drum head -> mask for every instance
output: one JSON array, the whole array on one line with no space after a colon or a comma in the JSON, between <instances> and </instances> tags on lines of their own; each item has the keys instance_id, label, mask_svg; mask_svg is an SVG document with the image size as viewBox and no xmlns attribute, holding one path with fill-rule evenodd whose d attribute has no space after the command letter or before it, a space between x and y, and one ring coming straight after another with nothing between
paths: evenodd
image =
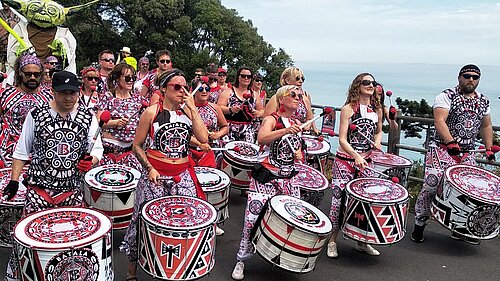
<instances>
[{"instance_id":1,"label":"drum head","mask_svg":"<svg viewBox=\"0 0 500 281\"><path fill-rule=\"evenodd\" d=\"M388 153L385 153L381 151L377 150L373 150L370 156L373 162L382 165L390 167L405 167L412 166L412 162L409 160L403 157L396 155Z\"/></svg>"},{"instance_id":2,"label":"drum head","mask_svg":"<svg viewBox=\"0 0 500 281\"><path fill-rule=\"evenodd\" d=\"M311 233L322 234L327 234L331 232L332 226L330 219L320 210L308 203L297 198L286 195L278 195L271 198L270 203L270 208L291 225Z\"/></svg>"},{"instance_id":3,"label":"drum head","mask_svg":"<svg viewBox=\"0 0 500 281\"><path fill-rule=\"evenodd\" d=\"M482 168L468 165L456 165L449 167L446 171L446 178L452 185L463 193L476 199L482 202L493 204L500 204L500 177Z\"/></svg>"},{"instance_id":4,"label":"drum head","mask_svg":"<svg viewBox=\"0 0 500 281\"><path fill-rule=\"evenodd\" d=\"M68 208L58 208L37 212L30 215L19 221L14 230L14 238L19 242L27 246L39 249L56 250L61 250L78 247L89 244L101 238L111 230L111 220L102 213L89 209L70 207Z\"/></svg>"},{"instance_id":5,"label":"drum head","mask_svg":"<svg viewBox=\"0 0 500 281\"><path fill-rule=\"evenodd\" d=\"M149 223L166 229L179 230L187 230L202 229L214 223L217 218L217 213L215 208L209 203L203 200L194 197L180 196L166 196L146 203L142 209L141 215L144 220Z\"/></svg>"},{"instance_id":6,"label":"drum head","mask_svg":"<svg viewBox=\"0 0 500 281\"><path fill-rule=\"evenodd\" d=\"M26 188L23 184L22 182L27 175L27 169L23 169L22 173L19 179L19 188L17 193L12 200L8 201L4 200L0 200L0 205L7 206L20 206L24 205L26 194L27 189ZM9 183L11 176L11 168L2 168L4 169L0 169L0 195L3 194L3 193L5 186Z\"/></svg>"},{"instance_id":7,"label":"drum head","mask_svg":"<svg viewBox=\"0 0 500 281\"><path fill-rule=\"evenodd\" d=\"M369 202L386 204L395 203L401 202L407 200L408 196L408 192L404 187L389 180L377 178L361 178L350 181L347 185L346 190L348 194L357 198L363 201Z\"/></svg>"},{"instance_id":8,"label":"drum head","mask_svg":"<svg viewBox=\"0 0 500 281\"><path fill-rule=\"evenodd\" d=\"M207 193L216 192L224 189L230 185L230 179L228 175L224 172L220 170L214 168L208 167L194 167L196 175L204 192L209 192Z\"/></svg>"},{"instance_id":9,"label":"drum head","mask_svg":"<svg viewBox=\"0 0 500 281\"><path fill-rule=\"evenodd\" d=\"M131 189L135 189L137 185L141 175L139 171L133 168L122 165L116 164L109 164L96 167L92 169L85 174L85 183L90 187L94 189L107 192L120 191Z\"/></svg>"},{"instance_id":10,"label":"drum head","mask_svg":"<svg viewBox=\"0 0 500 281\"><path fill-rule=\"evenodd\" d=\"M329 183L326 177L319 171L307 165L298 163L299 164L295 164L295 168L300 172L291 179L291 184L294 186L298 186L302 189L313 191L319 191L324 190L328 188Z\"/></svg>"},{"instance_id":11,"label":"drum head","mask_svg":"<svg viewBox=\"0 0 500 281\"><path fill-rule=\"evenodd\" d=\"M258 163L257 159L259 151L259 146L255 145L255 144L242 141L233 141L226 144L225 147L227 150L223 152L227 157L247 163ZM238 152L234 151L235 146L240 147Z\"/></svg>"},{"instance_id":12,"label":"drum head","mask_svg":"<svg viewBox=\"0 0 500 281\"><path fill-rule=\"evenodd\" d=\"M330 145L329 142L325 141L326 140L320 141L316 138L312 136L303 136L302 138L306 144L307 150L307 154L311 154L318 155L329 153L330 149Z\"/></svg>"}]
</instances>

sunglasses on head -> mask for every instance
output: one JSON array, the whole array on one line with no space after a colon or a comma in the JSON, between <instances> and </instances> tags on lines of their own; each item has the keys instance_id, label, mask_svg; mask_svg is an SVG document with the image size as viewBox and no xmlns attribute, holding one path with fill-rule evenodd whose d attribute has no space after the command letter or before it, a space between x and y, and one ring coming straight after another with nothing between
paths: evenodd
<instances>
[{"instance_id":1,"label":"sunglasses on head","mask_svg":"<svg viewBox=\"0 0 500 281\"><path fill-rule=\"evenodd\" d=\"M298 81L302 80L302 82L305 82L305 77L303 76L301 77L297 76L296 79L296 81Z\"/></svg>"},{"instance_id":2,"label":"sunglasses on head","mask_svg":"<svg viewBox=\"0 0 500 281\"><path fill-rule=\"evenodd\" d=\"M85 78L89 81L94 81L98 82L99 81L99 77L92 77L88 76Z\"/></svg>"},{"instance_id":3,"label":"sunglasses on head","mask_svg":"<svg viewBox=\"0 0 500 281\"><path fill-rule=\"evenodd\" d=\"M481 77L479 75L469 74L464 74L461 76L465 79L469 80L471 77L473 80L477 80Z\"/></svg>"},{"instance_id":4,"label":"sunglasses on head","mask_svg":"<svg viewBox=\"0 0 500 281\"><path fill-rule=\"evenodd\" d=\"M172 61L167 59L163 59L158 61L162 64L170 64L171 62Z\"/></svg>"},{"instance_id":5,"label":"sunglasses on head","mask_svg":"<svg viewBox=\"0 0 500 281\"><path fill-rule=\"evenodd\" d=\"M296 91L291 91L287 92L284 96L289 96L294 99L298 96L298 97L301 101L303 98L303 94L295 92Z\"/></svg>"},{"instance_id":6,"label":"sunglasses on head","mask_svg":"<svg viewBox=\"0 0 500 281\"><path fill-rule=\"evenodd\" d=\"M240 77L244 79L251 79L252 77L252 75L250 75L240 74Z\"/></svg>"},{"instance_id":7,"label":"sunglasses on head","mask_svg":"<svg viewBox=\"0 0 500 281\"><path fill-rule=\"evenodd\" d=\"M135 77L133 76L123 76L126 83L127 82L135 81Z\"/></svg>"},{"instance_id":8,"label":"sunglasses on head","mask_svg":"<svg viewBox=\"0 0 500 281\"><path fill-rule=\"evenodd\" d=\"M224 77L228 75L225 73L218 73L219 78L220 77Z\"/></svg>"},{"instance_id":9,"label":"sunglasses on head","mask_svg":"<svg viewBox=\"0 0 500 281\"><path fill-rule=\"evenodd\" d=\"M204 87L202 86L201 85L198 89L199 92L203 92L204 89L206 92L209 92L211 88L208 86Z\"/></svg>"},{"instance_id":10,"label":"sunglasses on head","mask_svg":"<svg viewBox=\"0 0 500 281\"><path fill-rule=\"evenodd\" d=\"M361 85L365 86L369 86L371 83L375 88L378 85L376 81L366 80L362 80L361 83Z\"/></svg>"},{"instance_id":11,"label":"sunglasses on head","mask_svg":"<svg viewBox=\"0 0 500 281\"><path fill-rule=\"evenodd\" d=\"M183 85L175 83L167 83L168 86L173 86L173 87L175 91L180 91L183 87L185 91L186 89L187 91L187 86L185 85Z\"/></svg>"},{"instance_id":12,"label":"sunglasses on head","mask_svg":"<svg viewBox=\"0 0 500 281\"><path fill-rule=\"evenodd\" d=\"M33 76L36 78L39 78L41 76L41 72L27 72L23 71L23 74L27 77L29 78Z\"/></svg>"},{"instance_id":13,"label":"sunglasses on head","mask_svg":"<svg viewBox=\"0 0 500 281\"><path fill-rule=\"evenodd\" d=\"M104 58L101 60L108 62L113 62L114 64L115 60L116 59L110 58Z\"/></svg>"}]
</instances>

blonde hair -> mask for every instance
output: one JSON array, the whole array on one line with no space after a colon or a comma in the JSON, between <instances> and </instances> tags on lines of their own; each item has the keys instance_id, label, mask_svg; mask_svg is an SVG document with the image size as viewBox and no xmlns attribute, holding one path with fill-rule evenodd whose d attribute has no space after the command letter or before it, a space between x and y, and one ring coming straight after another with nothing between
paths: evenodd
<instances>
[{"instance_id":1,"label":"blonde hair","mask_svg":"<svg viewBox=\"0 0 500 281\"><path fill-rule=\"evenodd\" d=\"M297 86L293 85L286 85L281 87L277 90L277 91L275 95L276 96L276 100L277 108L276 107L275 111L278 111L280 106L280 102L279 104L280 99L288 93L293 89L297 89Z\"/></svg>"},{"instance_id":2,"label":"blonde hair","mask_svg":"<svg viewBox=\"0 0 500 281\"><path fill-rule=\"evenodd\" d=\"M282 73L280 77L280 85L283 86L290 84L286 81L289 79L293 77L295 80L295 77L303 77L304 75L302 70L296 67L292 66L291 67L287 67Z\"/></svg>"}]
</instances>

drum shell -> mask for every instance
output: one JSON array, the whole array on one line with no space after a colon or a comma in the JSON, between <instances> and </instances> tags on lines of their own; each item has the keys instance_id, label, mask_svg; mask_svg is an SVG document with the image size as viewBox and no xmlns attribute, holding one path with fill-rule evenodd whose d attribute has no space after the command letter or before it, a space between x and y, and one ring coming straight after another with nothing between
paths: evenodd
<instances>
[{"instance_id":1,"label":"drum shell","mask_svg":"<svg viewBox=\"0 0 500 281\"><path fill-rule=\"evenodd\" d=\"M196 174L209 203L212 204L217 211L217 223L220 223L226 220L229 216L229 193L230 181L229 177L225 172L218 170L214 168L206 167L195 167ZM203 171L208 172L214 175L218 175L220 182L214 185L209 186L204 184L203 179L199 176Z\"/></svg>"},{"instance_id":2,"label":"drum shell","mask_svg":"<svg viewBox=\"0 0 500 281\"><path fill-rule=\"evenodd\" d=\"M27 168L23 168L23 174L20 178L18 191L15 197L10 201L0 200L0 225L3 227L0 227L0 247L11 248L13 244L11 234L13 232L15 225L21 218L23 209L25 202L26 192L26 188L22 182L24 178L27 174ZM4 168L0 170L0 194L3 194L3 190L10 180L11 176L11 168Z\"/></svg>"},{"instance_id":3,"label":"drum shell","mask_svg":"<svg viewBox=\"0 0 500 281\"><path fill-rule=\"evenodd\" d=\"M409 160L401 156L387 153L383 153L382 151L373 151L371 156L373 167L376 170L391 177L397 177L399 180L399 184L406 187L408 182L408 178L410 174L412 166L412 162ZM384 178L382 175L375 173L375 177Z\"/></svg>"},{"instance_id":4,"label":"drum shell","mask_svg":"<svg viewBox=\"0 0 500 281\"><path fill-rule=\"evenodd\" d=\"M251 172L254 165L258 163L257 155L251 158L249 157L245 158L237 156L240 155L229 151L224 151L222 160L221 165L221 170L225 172L230 178L232 187L237 189L244 190L248 190L250 185L251 177ZM253 144L241 141L234 141L226 144L225 148L233 148L239 145L244 145L249 146L258 151L259 147Z\"/></svg>"},{"instance_id":5,"label":"drum shell","mask_svg":"<svg viewBox=\"0 0 500 281\"><path fill-rule=\"evenodd\" d=\"M326 174L326 170L325 170L330 152L330 147L331 149L330 143L326 140L319 141L317 138L310 136L303 136L303 140L306 142L307 150L306 149L307 154L306 155L307 163L312 167L324 174Z\"/></svg>"},{"instance_id":6,"label":"drum shell","mask_svg":"<svg viewBox=\"0 0 500 281\"><path fill-rule=\"evenodd\" d=\"M316 207L320 206L325 191L329 185L328 179L319 171L309 166L303 164L297 163L296 165L296 169L299 173L291 179L291 185L299 187L302 200Z\"/></svg>"}]
</instances>

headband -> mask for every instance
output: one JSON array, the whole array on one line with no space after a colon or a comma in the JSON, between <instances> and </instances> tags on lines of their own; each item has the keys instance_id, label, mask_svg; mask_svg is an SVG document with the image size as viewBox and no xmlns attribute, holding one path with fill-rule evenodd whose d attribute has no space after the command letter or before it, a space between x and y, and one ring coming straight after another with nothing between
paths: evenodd
<instances>
[{"instance_id":1,"label":"headband","mask_svg":"<svg viewBox=\"0 0 500 281\"><path fill-rule=\"evenodd\" d=\"M34 64L39 66L41 70L43 67L40 60L35 56L33 55L25 55L21 57L20 56L19 65L19 69L21 69L25 66L30 64Z\"/></svg>"},{"instance_id":2,"label":"headband","mask_svg":"<svg viewBox=\"0 0 500 281\"><path fill-rule=\"evenodd\" d=\"M85 77L88 72L97 72L98 74L98 70L94 67L90 66L91 67L87 67L81 70L80 74L83 76L81 77Z\"/></svg>"},{"instance_id":3,"label":"headband","mask_svg":"<svg viewBox=\"0 0 500 281\"><path fill-rule=\"evenodd\" d=\"M472 64L468 64L468 65L463 66L459 72L459 76L463 74L464 73L469 72L473 72L479 75L481 75L481 72L478 66Z\"/></svg>"},{"instance_id":4,"label":"headband","mask_svg":"<svg viewBox=\"0 0 500 281\"><path fill-rule=\"evenodd\" d=\"M177 76L181 76L185 77L183 73L179 70L178 69L174 69L169 73L162 77L158 84L159 87L164 87L168 81L170 81L173 77Z\"/></svg>"}]
</instances>

